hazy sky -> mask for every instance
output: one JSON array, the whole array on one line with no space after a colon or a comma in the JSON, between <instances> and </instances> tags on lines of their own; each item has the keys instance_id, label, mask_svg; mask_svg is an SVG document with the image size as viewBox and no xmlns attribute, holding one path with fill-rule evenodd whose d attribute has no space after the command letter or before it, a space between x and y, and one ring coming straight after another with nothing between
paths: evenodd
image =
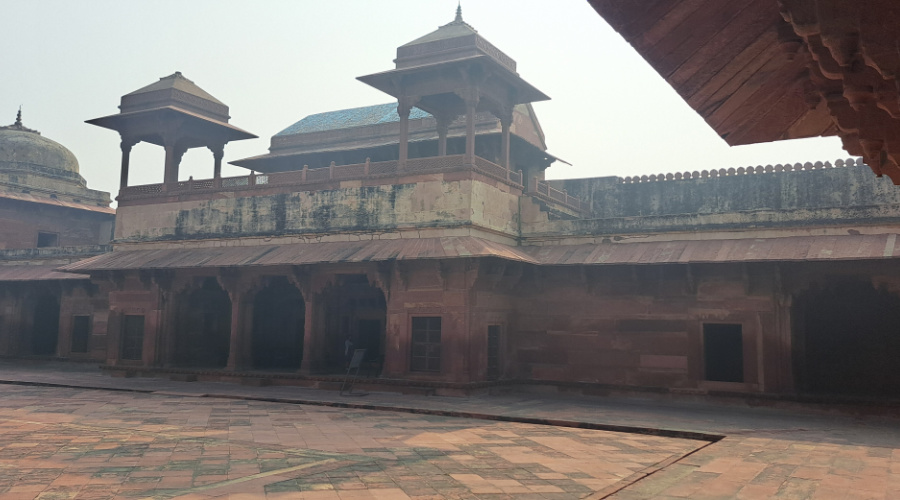
<instances>
[{"instance_id":1,"label":"hazy sky","mask_svg":"<svg viewBox=\"0 0 900 500\"><path fill-rule=\"evenodd\" d=\"M12 124L19 104L23 106L24 124L74 151L89 187L117 193L120 159L117 133L85 124L84 120L117 113L120 96L179 71L230 107L231 123L261 138L230 143L225 149L225 161L266 153L271 135L312 113L390 102L392 98L354 79L358 76L392 69L396 48L453 20L457 0L89 0L0 0L5 47L0 53L0 124ZM837 138L816 139L731 148L582 0L464 0L462 17L489 41L517 61L520 75L552 98L534 105L551 152L574 165L557 164L547 172L550 178L634 175L847 158ZM130 185L162 181L163 149L142 143L133 151ZM181 177L211 178L213 158L207 150L195 149L184 155ZM240 175L247 171L227 165L222 175Z\"/></svg>"}]
</instances>

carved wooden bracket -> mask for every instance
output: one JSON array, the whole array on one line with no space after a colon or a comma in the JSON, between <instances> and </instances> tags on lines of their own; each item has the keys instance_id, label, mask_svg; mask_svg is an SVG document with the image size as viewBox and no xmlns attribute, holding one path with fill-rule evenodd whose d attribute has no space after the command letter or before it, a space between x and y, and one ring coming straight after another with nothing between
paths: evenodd
<instances>
[{"instance_id":1,"label":"carved wooden bracket","mask_svg":"<svg viewBox=\"0 0 900 500\"><path fill-rule=\"evenodd\" d=\"M845 148L852 154L861 155L878 176L886 175L896 184L900 184L900 79L900 34L896 27L900 25L900 8L894 0L778 0L780 12L804 46L810 81L821 98L825 99ZM779 33L779 40L788 51L802 52L794 46L798 40L782 29Z\"/></svg>"}]
</instances>

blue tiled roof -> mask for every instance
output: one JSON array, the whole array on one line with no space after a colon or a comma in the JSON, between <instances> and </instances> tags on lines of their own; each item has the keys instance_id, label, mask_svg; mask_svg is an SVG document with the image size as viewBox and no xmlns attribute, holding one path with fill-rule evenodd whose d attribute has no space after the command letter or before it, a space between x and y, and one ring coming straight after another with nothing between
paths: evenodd
<instances>
[{"instance_id":1,"label":"blue tiled roof","mask_svg":"<svg viewBox=\"0 0 900 500\"><path fill-rule=\"evenodd\" d=\"M397 112L397 102L378 105L322 113L310 115L304 118L276 134L276 136L281 136L341 129L394 122L399 122L399 116ZM417 108L413 108L410 113L410 119L422 119L430 116L430 114Z\"/></svg>"}]
</instances>

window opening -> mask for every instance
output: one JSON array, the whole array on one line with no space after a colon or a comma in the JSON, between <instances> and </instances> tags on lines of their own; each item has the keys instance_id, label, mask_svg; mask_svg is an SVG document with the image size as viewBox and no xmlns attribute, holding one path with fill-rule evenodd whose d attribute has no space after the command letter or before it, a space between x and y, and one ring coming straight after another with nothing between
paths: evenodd
<instances>
[{"instance_id":1,"label":"window opening","mask_svg":"<svg viewBox=\"0 0 900 500\"><path fill-rule=\"evenodd\" d=\"M412 321L412 332L411 371L440 372L441 368L441 317L414 317Z\"/></svg>"},{"instance_id":2,"label":"window opening","mask_svg":"<svg viewBox=\"0 0 900 500\"><path fill-rule=\"evenodd\" d=\"M52 247L58 247L58 234L54 233L44 232L38 232L37 247L39 248Z\"/></svg>"},{"instance_id":3,"label":"window opening","mask_svg":"<svg viewBox=\"0 0 900 500\"><path fill-rule=\"evenodd\" d=\"M734 382L744 382L743 369L743 349L742 326L738 324L704 324L703 329L703 334L705 369L705 379L711 381Z\"/></svg>"}]
</instances>

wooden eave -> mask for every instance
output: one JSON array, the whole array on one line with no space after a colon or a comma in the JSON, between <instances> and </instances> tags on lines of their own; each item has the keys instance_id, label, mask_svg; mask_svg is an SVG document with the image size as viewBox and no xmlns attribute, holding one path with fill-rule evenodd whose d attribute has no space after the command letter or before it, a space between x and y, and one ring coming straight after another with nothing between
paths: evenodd
<instances>
[{"instance_id":1,"label":"wooden eave","mask_svg":"<svg viewBox=\"0 0 900 500\"><path fill-rule=\"evenodd\" d=\"M787 139L834 135L837 131L824 104L810 106L805 96L808 70L802 58L791 56L778 39L778 28L786 24L780 14L776 0L749 0L741 2L724 2L720 0L587 0L594 8L681 96L729 145L741 145Z\"/></svg>"},{"instance_id":2,"label":"wooden eave","mask_svg":"<svg viewBox=\"0 0 900 500\"><path fill-rule=\"evenodd\" d=\"M172 106L166 106L157 108L118 114L87 120L86 123L117 131L124 136L131 137L160 146L164 145L157 125L181 119L186 123L185 129L190 130L196 135L205 138L215 138L224 142L256 138L257 136L227 123L215 120L202 115ZM197 143L188 145L192 147L206 146L206 144Z\"/></svg>"},{"instance_id":3,"label":"wooden eave","mask_svg":"<svg viewBox=\"0 0 900 500\"><path fill-rule=\"evenodd\" d=\"M403 77L410 75L447 68L454 68L476 63L481 63L490 70L491 74L496 76L516 90L517 99L512 104L518 104L549 100L551 98L520 77L517 73L513 72L487 55L465 56L459 59L393 70L357 77L361 81L394 97L400 97L402 93L400 83Z\"/></svg>"}]
</instances>

